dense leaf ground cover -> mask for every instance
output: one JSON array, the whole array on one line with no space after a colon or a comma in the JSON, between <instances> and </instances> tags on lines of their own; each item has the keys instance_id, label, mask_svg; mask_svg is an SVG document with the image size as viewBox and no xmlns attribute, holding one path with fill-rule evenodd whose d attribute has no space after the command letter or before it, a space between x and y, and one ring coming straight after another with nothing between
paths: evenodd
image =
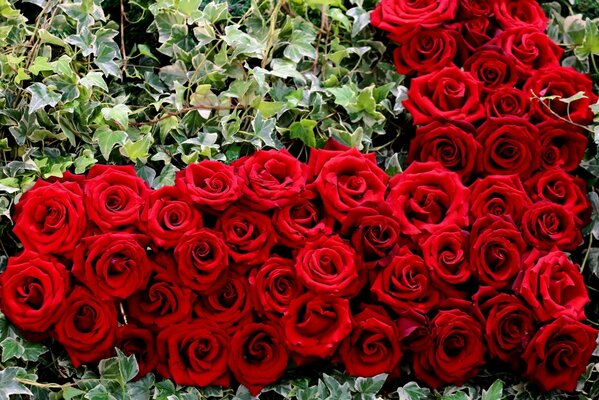
<instances>
[{"instance_id":1,"label":"dense leaf ground cover","mask_svg":"<svg viewBox=\"0 0 599 400\"><path fill-rule=\"evenodd\" d=\"M406 146L413 134L412 124L401 103L406 93L403 77L395 71L385 37L370 27L368 13L375 1L277 0L216 2L195 0L121 1L81 0L0 0L0 214L0 257L3 265L20 247L11 231L11 213L14 203L37 179L60 176L67 170L80 173L97 163L134 163L138 174L156 188L173 183L176 171L197 160L208 158L229 162L262 147L286 148L305 161L308 147L320 147L331 136L350 146L376 152L379 164L391 175L405 168ZM234 390L185 388L151 375L135 382L136 361L121 355L101 363L99 368L74 369L63 353L25 340L2 316L0 320L0 398L131 399L251 398L245 389ZM260 398L340 399L353 398L533 399L542 397L533 386L514 376L485 371L462 388L450 387L437 393L403 380L385 383L385 376L352 379L333 369L319 375L310 370L298 369L277 385L264 391ZM599 82L599 32L598 28L599 6L595 1L566 1L542 3L551 19L549 35L569 52L565 63L590 74ZM585 242L571 257L581 265L591 297L599 295L599 198L597 194L599 129L594 128L586 156L577 173L589 182L590 198L594 206L593 222L584 230ZM579 383L576 394L552 392L546 398L599 398L599 367L596 356ZM587 309L590 324L599 325L599 304L594 300Z\"/></svg>"}]
</instances>

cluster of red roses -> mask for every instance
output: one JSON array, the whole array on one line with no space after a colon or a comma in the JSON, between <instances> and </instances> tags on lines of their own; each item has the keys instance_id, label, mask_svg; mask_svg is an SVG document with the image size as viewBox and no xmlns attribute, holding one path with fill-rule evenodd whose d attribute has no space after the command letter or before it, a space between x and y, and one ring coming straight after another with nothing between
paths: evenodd
<instances>
[{"instance_id":1,"label":"cluster of red roses","mask_svg":"<svg viewBox=\"0 0 599 400\"><path fill-rule=\"evenodd\" d=\"M403 0L383 0L371 15L372 24L390 33L388 37L397 43L394 55L398 71L412 77L405 105L419 127L410 148L409 161L435 160L461 175L465 183L481 176L515 174L525 181L536 172L557 168L570 172L577 167L585 151L587 139L574 124L585 125L591 122L593 115L589 106L598 100L592 92L592 82L588 77L570 68L559 66L563 50L546 35L547 18L536 0L450 0L411 2ZM575 100L570 98L583 91L585 96ZM544 100L530 101L533 95ZM563 103L559 98L570 100Z\"/></svg>"},{"instance_id":2,"label":"cluster of red roses","mask_svg":"<svg viewBox=\"0 0 599 400\"><path fill-rule=\"evenodd\" d=\"M584 319L583 308L588 299L580 273L563 251L575 250L581 242L580 230L587 222L589 210L584 181L569 174L582 159L588 140L582 130L594 117L589 106L597 101L589 78L573 69L559 66L564 51L546 35L547 18L536 0L455 0L425 1L383 0L371 15L372 24L385 31L395 44L394 59L398 72L410 77L408 99L404 104L418 126L408 154L408 162L438 162L459 175L463 183L469 186L470 222L456 221L430 231L432 235L419 241L424 263L430 269L435 286L451 297L452 292L442 288L444 284L462 285L474 276L481 288L473 298L486 321L483 330L490 355L538 382L543 389L573 389L594 344L596 331L575 321ZM470 376L470 366L444 354L453 351L453 344L462 342L439 333L436 351L414 364L416 375L434 387L442 381L453 382L446 375L451 366L429 360L435 357L454 363L464 376ZM419 200L410 206L413 215L428 215L443 194L413 186L410 201ZM437 371L439 380L423 375L423 364L427 372ZM461 230L470 225L469 239ZM430 248L434 249L433 257L426 257ZM439 240L440 235L453 238Z\"/></svg>"},{"instance_id":3,"label":"cluster of red roses","mask_svg":"<svg viewBox=\"0 0 599 400\"><path fill-rule=\"evenodd\" d=\"M580 323L588 298L579 270L562 251L576 246L579 236L577 224L562 223L561 215L543 216L543 206L532 207L527 192L501 192L518 180L500 179L501 186L469 190L457 174L434 162L414 163L404 172L390 179L377 165L374 155L336 147L331 141L325 150L312 150L307 166L285 151L259 151L230 165L213 161L192 164L178 174L175 185L151 191L131 167L94 165L86 176L69 175L55 182L38 181L16 205L14 232L24 244L24 252L10 260L0 279L2 312L29 337L39 339L51 336L65 347L75 366L108 357L115 346L138 357L141 375L152 369L182 385L229 385L232 376L255 393L282 376L290 360L299 365L319 360L340 361L351 375L368 376L383 372L399 375L400 366L410 362L417 377L435 388L444 383L462 384L490 359L504 362L538 380L546 388L572 388L595 347L596 330ZM558 195L542 203L571 212ZM531 187L531 195L544 194Z\"/></svg>"}]
</instances>

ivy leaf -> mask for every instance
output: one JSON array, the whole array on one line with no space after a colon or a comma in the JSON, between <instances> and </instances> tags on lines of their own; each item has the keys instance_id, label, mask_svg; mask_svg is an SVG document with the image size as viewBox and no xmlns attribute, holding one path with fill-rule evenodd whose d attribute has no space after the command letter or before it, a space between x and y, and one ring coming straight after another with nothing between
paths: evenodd
<instances>
[{"instance_id":1,"label":"ivy leaf","mask_svg":"<svg viewBox=\"0 0 599 400\"><path fill-rule=\"evenodd\" d=\"M316 140L315 136L314 129L317 124L317 121L307 119L303 119L298 122L298 121L292 123L290 127L290 138L295 139L299 139L305 144L310 147L316 147Z\"/></svg>"},{"instance_id":2,"label":"ivy leaf","mask_svg":"<svg viewBox=\"0 0 599 400\"><path fill-rule=\"evenodd\" d=\"M23 346L20 341L12 337L8 337L1 342L0 343L0 347L2 347L2 361L3 363L11 359L16 358L22 358L23 354L24 354L25 350Z\"/></svg>"},{"instance_id":3,"label":"ivy leaf","mask_svg":"<svg viewBox=\"0 0 599 400\"><path fill-rule=\"evenodd\" d=\"M118 125L120 129L125 129L128 125L130 111L128 107L124 104L119 104L115 106L103 108L102 111L103 116L106 121L114 121Z\"/></svg>"},{"instance_id":4,"label":"ivy leaf","mask_svg":"<svg viewBox=\"0 0 599 400\"><path fill-rule=\"evenodd\" d=\"M16 380L17 374L25 372L25 370L21 368L13 367L9 367L0 372L0 399L4 399L8 400L11 395L27 395L31 396L33 395L31 391Z\"/></svg>"},{"instance_id":5,"label":"ivy leaf","mask_svg":"<svg viewBox=\"0 0 599 400\"><path fill-rule=\"evenodd\" d=\"M107 127L103 127L96 130L93 138L98 144L102 155L107 162L112 150L116 144L123 144L127 137L127 133L123 131L115 130L114 131Z\"/></svg>"},{"instance_id":6,"label":"ivy leaf","mask_svg":"<svg viewBox=\"0 0 599 400\"><path fill-rule=\"evenodd\" d=\"M276 145L272 136L275 126L275 119L273 118L263 120L262 112L258 111L252 123L251 122L255 135L263 141L265 145L271 147L275 148Z\"/></svg>"},{"instance_id":7,"label":"ivy leaf","mask_svg":"<svg viewBox=\"0 0 599 400\"><path fill-rule=\"evenodd\" d=\"M138 140L134 142L128 139L122 147L121 152L132 161L143 160L147 158L149 154L149 149L153 141L151 135L146 135Z\"/></svg>"},{"instance_id":8,"label":"ivy leaf","mask_svg":"<svg viewBox=\"0 0 599 400\"><path fill-rule=\"evenodd\" d=\"M94 87L98 87L102 89L108 93L108 87L102 76L102 73L97 71L91 71L84 76L84 77L79 80L81 84L88 89L92 89Z\"/></svg>"},{"instance_id":9,"label":"ivy leaf","mask_svg":"<svg viewBox=\"0 0 599 400\"><path fill-rule=\"evenodd\" d=\"M488 388L490 389L486 390L483 390L482 395L482 400L500 400L503 396L503 386L504 384L502 380L498 379Z\"/></svg>"},{"instance_id":10,"label":"ivy leaf","mask_svg":"<svg viewBox=\"0 0 599 400\"><path fill-rule=\"evenodd\" d=\"M61 94L50 91L48 87L45 84L38 82L31 84L26 90L31 94L31 100L29 104L28 113L31 114L40 109L42 109L48 105L52 107L56 106L61 98Z\"/></svg>"},{"instance_id":11,"label":"ivy leaf","mask_svg":"<svg viewBox=\"0 0 599 400\"><path fill-rule=\"evenodd\" d=\"M382 388L387 378L388 374L383 373L377 375L373 377L366 378L360 377L356 378L354 386L356 390L360 393L360 398L363 400L374 400L377 394Z\"/></svg>"},{"instance_id":12,"label":"ivy leaf","mask_svg":"<svg viewBox=\"0 0 599 400\"><path fill-rule=\"evenodd\" d=\"M422 388L415 382L409 382L403 386L398 388L397 391L400 400L418 400L427 399L430 394L430 390L426 388Z\"/></svg>"}]
</instances>

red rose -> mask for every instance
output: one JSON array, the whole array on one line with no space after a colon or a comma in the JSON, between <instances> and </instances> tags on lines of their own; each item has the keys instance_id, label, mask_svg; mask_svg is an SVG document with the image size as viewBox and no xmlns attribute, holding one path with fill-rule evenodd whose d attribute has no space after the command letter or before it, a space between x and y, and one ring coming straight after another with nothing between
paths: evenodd
<instances>
[{"instance_id":1,"label":"red rose","mask_svg":"<svg viewBox=\"0 0 599 400\"><path fill-rule=\"evenodd\" d=\"M175 247L185 233L202 227L202 215L195 208L185 201L184 197L179 189L171 186L172 187L163 187L152 192L150 196L150 206L148 207L147 222L148 226L147 233L156 245L165 249L169 249Z\"/></svg>"},{"instance_id":2,"label":"red rose","mask_svg":"<svg viewBox=\"0 0 599 400\"><path fill-rule=\"evenodd\" d=\"M339 344L352 330L352 324L349 306L349 300L330 296L321 296L311 293L306 293L292 301L289 308L281 320L281 325L287 337L288 342L292 350L302 357L317 357L323 359L331 356Z\"/></svg>"},{"instance_id":3,"label":"red rose","mask_svg":"<svg viewBox=\"0 0 599 400\"><path fill-rule=\"evenodd\" d=\"M464 70L469 72L476 78L484 84L484 91L487 92L513 86L519 81L519 74L516 68L516 63L513 56L503 51L502 48L494 46L487 46L476 51L464 64Z\"/></svg>"},{"instance_id":4,"label":"red rose","mask_svg":"<svg viewBox=\"0 0 599 400\"><path fill-rule=\"evenodd\" d=\"M420 244L422 250L424 262L432 272L431 276L436 285L442 287L447 284L454 285L464 284L471 277L471 267L469 263L468 249L468 233L456 226L447 225L434 232Z\"/></svg>"},{"instance_id":5,"label":"red rose","mask_svg":"<svg viewBox=\"0 0 599 400\"><path fill-rule=\"evenodd\" d=\"M386 201L394 211L394 215L399 224L403 234L408 235L417 235L433 232L441 226L446 224L464 227L468 225L468 202L469 190L462 185L459 175L444 168L439 163L428 162L426 163L413 163L401 174L395 175L390 181L390 192L387 197Z\"/></svg>"},{"instance_id":6,"label":"red rose","mask_svg":"<svg viewBox=\"0 0 599 400\"><path fill-rule=\"evenodd\" d=\"M284 373L288 363L288 352L285 342L285 337L279 326L271 323L252 323L244 326L237 330L231 339L228 365L237 380L247 388L253 396L258 395L262 388L278 380Z\"/></svg>"},{"instance_id":7,"label":"red rose","mask_svg":"<svg viewBox=\"0 0 599 400\"><path fill-rule=\"evenodd\" d=\"M534 202L547 201L562 205L575 214L580 216L586 212L591 207L586 196L586 186L584 180L570 175L557 167L546 171L539 172L525 182L525 186L531 198Z\"/></svg>"},{"instance_id":8,"label":"red rose","mask_svg":"<svg viewBox=\"0 0 599 400\"><path fill-rule=\"evenodd\" d=\"M291 301L300 295L303 289L300 282L298 280L294 261L277 256L272 256L260 267L252 271L248 281L252 287L252 293L255 300L255 305L260 312L271 318L276 319L280 318L288 308Z\"/></svg>"},{"instance_id":9,"label":"red rose","mask_svg":"<svg viewBox=\"0 0 599 400\"><path fill-rule=\"evenodd\" d=\"M307 242L303 248L299 250L295 265L299 281L308 289L319 294L328 294L336 296L351 298L358 294L366 279L360 279L362 267L360 258L349 244L337 236L326 237L322 236L311 241Z\"/></svg>"},{"instance_id":10,"label":"red rose","mask_svg":"<svg viewBox=\"0 0 599 400\"><path fill-rule=\"evenodd\" d=\"M532 339L522 357L527 367L524 375L534 381L545 391L559 389L571 392L575 390L578 379L585 370L596 346L597 330L572 319L563 316L545 326L541 327Z\"/></svg>"},{"instance_id":11,"label":"red rose","mask_svg":"<svg viewBox=\"0 0 599 400\"><path fill-rule=\"evenodd\" d=\"M407 309L411 309L419 312L426 313L439 303L440 297L439 287L433 282L429 268L420 257L411 253L405 246L391 261L389 265L378 272L371 287L371 292L377 300L391 308L394 312L399 313Z\"/></svg>"},{"instance_id":12,"label":"red rose","mask_svg":"<svg viewBox=\"0 0 599 400\"><path fill-rule=\"evenodd\" d=\"M157 370L161 375L174 381L180 385L190 385L203 387L213 385L228 386L230 382L230 376L227 366L229 337L224 331L210 320L199 319L191 323L184 323L172 325L161 331L157 338L157 348L160 361L157 366Z\"/></svg>"},{"instance_id":13,"label":"red rose","mask_svg":"<svg viewBox=\"0 0 599 400\"><path fill-rule=\"evenodd\" d=\"M193 308L194 317L204 318L214 322L225 329L231 328L246 318L250 318L254 307L250 294L251 290L249 286L248 279L244 276L229 272L222 280L221 286L216 290L204 295L200 295Z\"/></svg>"},{"instance_id":14,"label":"red rose","mask_svg":"<svg viewBox=\"0 0 599 400\"><path fill-rule=\"evenodd\" d=\"M411 141L410 148L408 155L408 164L417 161L423 162L434 161L440 162L446 168L459 174L463 180L467 181L474 170L481 147L479 143L474 139L475 128L469 124L464 124L456 125L449 123L433 122L417 129L415 138Z\"/></svg>"},{"instance_id":15,"label":"red rose","mask_svg":"<svg viewBox=\"0 0 599 400\"><path fill-rule=\"evenodd\" d=\"M115 230L130 229L134 227L142 228L142 223L140 219L146 205L149 189L146 183L137 176L133 166L123 166L103 165L95 164L89 171L87 180L84 185L85 203L88 218L103 232Z\"/></svg>"},{"instance_id":16,"label":"red rose","mask_svg":"<svg viewBox=\"0 0 599 400\"><path fill-rule=\"evenodd\" d=\"M584 152L588 143L588 138L571 124L560 121L546 121L537 125L540 133L541 151L541 168L545 169L549 169L553 167L561 168L565 171L569 172L577 168L584 155Z\"/></svg>"},{"instance_id":17,"label":"red rose","mask_svg":"<svg viewBox=\"0 0 599 400\"><path fill-rule=\"evenodd\" d=\"M441 310L431 321L432 329L432 344L421 352L415 354L413 366L416 377L432 388L437 388L446 383L460 386L477 374L478 368L484 364L485 346L483 340L483 330L480 322L468 313L459 309Z\"/></svg>"},{"instance_id":18,"label":"red rose","mask_svg":"<svg viewBox=\"0 0 599 400\"><path fill-rule=\"evenodd\" d=\"M460 18L483 17L489 18L494 16L494 4L496 0L459 0L460 5L459 10Z\"/></svg>"},{"instance_id":19,"label":"red rose","mask_svg":"<svg viewBox=\"0 0 599 400\"><path fill-rule=\"evenodd\" d=\"M338 351L340 357L349 375L354 376L370 377L382 373L393 373L397 367L402 354L396 326L387 313L381 306L366 307L352 318L354 328L341 345Z\"/></svg>"},{"instance_id":20,"label":"red rose","mask_svg":"<svg viewBox=\"0 0 599 400\"><path fill-rule=\"evenodd\" d=\"M275 209L273 217L273 225L279 236L279 240L280 244L288 247L295 248L303 246L306 240L313 238L322 234L329 235L333 232L334 219L327 216L321 211L315 195L307 190L304 194L293 199L286 206Z\"/></svg>"},{"instance_id":21,"label":"red rose","mask_svg":"<svg viewBox=\"0 0 599 400\"><path fill-rule=\"evenodd\" d=\"M319 194L322 200L325 212L333 217L341 223L345 220L347 213L352 209L368 202L383 202L389 176L377 166L372 156L365 156L355 149L351 149L344 151L336 151L312 149L309 165L309 176L314 178L313 187Z\"/></svg>"},{"instance_id":22,"label":"red rose","mask_svg":"<svg viewBox=\"0 0 599 400\"><path fill-rule=\"evenodd\" d=\"M539 30L544 32L547 27L548 19L540 5L534 0L498 0L494 2L495 14L496 19L499 24L504 30L516 27L523 27L531 26Z\"/></svg>"},{"instance_id":23,"label":"red rose","mask_svg":"<svg viewBox=\"0 0 599 400\"><path fill-rule=\"evenodd\" d=\"M149 240L146 236L123 233L107 233L99 235L87 237L81 240L75 251L72 272L73 276L90 289L101 299L110 300L122 300L139 290L146 287L151 271L151 267L146 252L146 247Z\"/></svg>"},{"instance_id":24,"label":"red rose","mask_svg":"<svg viewBox=\"0 0 599 400\"><path fill-rule=\"evenodd\" d=\"M480 99L484 83L478 81L474 76L455 67L445 67L439 71L413 79L408 94L408 99L403 102L404 106L412 115L415 124L422 125L438 120L443 121L455 120L469 122L475 122L485 117L485 111Z\"/></svg>"},{"instance_id":25,"label":"red rose","mask_svg":"<svg viewBox=\"0 0 599 400\"><path fill-rule=\"evenodd\" d=\"M222 232L224 241L229 249L229 255L235 263L241 264L254 265L262 263L268 259L271 248L275 245L276 237L271 220L267 215L259 212L236 206L232 206L219 218L215 230Z\"/></svg>"},{"instance_id":26,"label":"red rose","mask_svg":"<svg viewBox=\"0 0 599 400\"><path fill-rule=\"evenodd\" d=\"M528 177L539 165L540 143L538 139L538 129L527 120L513 117L487 119L478 129L475 137L482 147L480 154L480 168L487 174L508 175L517 174L524 178Z\"/></svg>"},{"instance_id":27,"label":"red rose","mask_svg":"<svg viewBox=\"0 0 599 400\"><path fill-rule=\"evenodd\" d=\"M83 201L83 193L81 187L75 182L53 183L38 180L34 186L24 194L16 205L14 215L15 224L13 231L22 243L26 249L35 251L40 254L53 254L63 256L69 256L85 231L87 224L86 212Z\"/></svg>"},{"instance_id":28,"label":"red rose","mask_svg":"<svg viewBox=\"0 0 599 400\"><path fill-rule=\"evenodd\" d=\"M505 293L500 293L490 287L482 286L474 297L479 308L486 318L485 331L485 336L490 355L500 360L511 364L517 367L519 359L535 330L535 320L532 311L516 296Z\"/></svg>"},{"instance_id":29,"label":"red rose","mask_svg":"<svg viewBox=\"0 0 599 400\"><path fill-rule=\"evenodd\" d=\"M524 212L530 207L532 203L525 191L519 178L515 175L491 175L476 181L470 188L471 192L470 201L470 214L473 221L487 215L507 216L511 217L514 222L519 223Z\"/></svg>"},{"instance_id":30,"label":"red rose","mask_svg":"<svg viewBox=\"0 0 599 400\"><path fill-rule=\"evenodd\" d=\"M462 45L459 35L456 31L442 28L422 30L408 34L398 36L390 35L390 39L398 42L400 46L395 49L393 54L394 60L398 73L406 75L415 72L419 74L427 74L453 64L454 59L459 58L465 58L465 46Z\"/></svg>"},{"instance_id":31,"label":"red rose","mask_svg":"<svg viewBox=\"0 0 599 400\"><path fill-rule=\"evenodd\" d=\"M253 210L265 210L282 207L288 204L304 190L306 179L306 165L302 163L284 149L266 151L260 150L248 157L241 158L233 164L239 177L244 181L242 202Z\"/></svg>"},{"instance_id":32,"label":"red rose","mask_svg":"<svg viewBox=\"0 0 599 400\"><path fill-rule=\"evenodd\" d=\"M445 0L430 2L414 2L390 0L382 0L375 9L371 12L371 24L380 29L393 33L397 35L409 32L416 28L434 28L454 19L457 13L459 2L450 0Z\"/></svg>"},{"instance_id":33,"label":"red rose","mask_svg":"<svg viewBox=\"0 0 599 400\"><path fill-rule=\"evenodd\" d=\"M74 366L78 367L84 363L94 362L109 356L114 343L117 327L117 309L113 302L103 301L83 287L78 286L74 288L67 298L64 310L59 316L53 331L53 336L60 344L64 346Z\"/></svg>"},{"instance_id":34,"label":"red rose","mask_svg":"<svg viewBox=\"0 0 599 400\"><path fill-rule=\"evenodd\" d=\"M582 240L580 229L581 221L573 212L564 206L546 201L542 201L534 204L523 216L520 228L527 243L540 250L549 250L555 247L561 250L567 251L576 249Z\"/></svg>"},{"instance_id":35,"label":"red rose","mask_svg":"<svg viewBox=\"0 0 599 400\"><path fill-rule=\"evenodd\" d=\"M486 16L481 16L470 19L463 22L453 24L453 28L460 32L462 39L469 51L473 52L492 41L498 31L498 27L494 22Z\"/></svg>"},{"instance_id":36,"label":"red rose","mask_svg":"<svg viewBox=\"0 0 599 400\"><path fill-rule=\"evenodd\" d=\"M391 208L385 203L377 204L373 203L350 210L345 221L340 230L340 235L349 237L351 244L356 251L362 258L366 267L370 269L379 266L383 266L387 265L398 248L400 233L399 225L393 217Z\"/></svg>"},{"instance_id":37,"label":"red rose","mask_svg":"<svg viewBox=\"0 0 599 400\"><path fill-rule=\"evenodd\" d=\"M117 328L115 347L119 348L126 356L134 355L138 363L139 369L137 377L142 377L154 370L158 362L158 356L155 345L155 339L153 335L149 330L137 327L131 324L126 324Z\"/></svg>"},{"instance_id":38,"label":"red rose","mask_svg":"<svg viewBox=\"0 0 599 400\"><path fill-rule=\"evenodd\" d=\"M502 88L493 92L489 93L485 101L485 108L489 118L516 117L527 119L529 116L529 112L530 100L524 92L516 88L502 87Z\"/></svg>"},{"instance_id":39,"label":"red rose","mask_svg":"<svg viewBox=\"0 0 599 400\"><path fill-rule=\"evenodd\" d=\"M470 263L473 268L473 272L478 281L483 285L499 289L509 286L522 268L521 256L526 249L526 245L517 227L507 217L488 215L477 220L472 227L471 240Z\"/></svg>"},{"instance_id":40,"label":"red rose","mask_svg":"<svg viewBox=\"0 0 599 400\"><path fill-rule=\"evenodd\" d=\"M208 211L222 211L241 197L243 189L243 182L241 178L235 174L234 168L221 162L204 160L198 163L189 164L185 169L178 172L175 182L176 186L194 203L203 207Z\"/></svg>"},{"instance_id":41,"label":"red rose","mask_svg":"<svg viewBox=\"0 0 599 400\"><path fill-rule=\"evenodd\" d=\"M130 319L147 328L155 332L177 323L184 322L189 322L191 315L192 305L195 298L191 290L184 286L172 274L165 272L157 274L151 278L146 288L136 293L127 300L127 313Z\"/></svg>"},{"instance_id":42,"label":"red rose","mask_svg":"<svg viewBox=\"0 0 599 400\"><path fill-rule=\"evenodd\" d=\"M533 102L533 109L536 117L542 120L559 120L563 118L578 124L587 125L591 123L593 119L593 113L589 106L597 102L597 95L593 94L591 78L579 72L570 67L550 66L538 70L527 82L524 90L528 93L533 93L539 97L545 97L558 96L561 98L566 99L576 95L580 92L584 92L585 96L574 101L566 103L557 99L537 100Z\"/></svg>"},{"instance_id":43,"label":"red rose","mask_svg":"<svg viewBox=\"0 0 599 400\"><path fill-rule=\"evenodd\" d=\"M512 55L518 68L519 73L524 77L528 77L537 70L550 65L559 65L563 52L560 46L553 42L545 32L529 26L522 26L506 30L500 33L493 41L492 44L502 47L506 53Z\"/></svg>"},{"instance_id":44,"label":"red rose","mask_svg":"<svg viewBox=\"0 0 599 400\"><path fill-rule=\"evenodd\" d=\"M583 278L577 266L571 262L566 254L560 251L552 251L545 255L534 250L525 261L526 266L514 285L514 290L531 306L538 320L547 321L554 319L561 314L580 320L585 319L584 307L589 301L588 295Z\"/></svg>"},{"instance_id":45,"label":"red rose","mask_svg":"<svg viewBox=\"0 0 599 400\"><path fill-rule=\"evenodd\" d=\"M214 290L223 276L229 264L228 258L229 252L222 235L218 232L204 228L186 233L181 239L175 248L174 255L180 277L183 283L190 288L198 292L208 292Z\"/></svg>"},{"instance_id":46,"label":"red rose","mask_svg":"<svg viewBox=\"0 0 599 400\"><path fill-rule=\"evenodd\" d=\"M397 321L397 325L400 343L403 349L415 352L423 351L432 344L430 322L426 314L422 314L411 309L408 309L401 312Z\"/></svg>"},{"instance_id":47,"label":"red rose","mask_svg":"<svg viewBox=\"0 0 599 400\"><path fill-rule=\"evenodd\" d=\"M34 252L26 251L17 256L10 257L6 269L0 276L0 308L10 321L20 330L38 333L45 333L56 322L62 317L65 299L69 290L69 274L64 265L51 256L41 256Z\"/></svg>"}]
</instances>

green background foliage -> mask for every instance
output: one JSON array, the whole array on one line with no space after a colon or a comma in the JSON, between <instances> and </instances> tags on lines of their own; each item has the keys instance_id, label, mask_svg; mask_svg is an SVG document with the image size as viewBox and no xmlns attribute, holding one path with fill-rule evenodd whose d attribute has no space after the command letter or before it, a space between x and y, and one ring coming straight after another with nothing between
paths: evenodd
<instances>
[{"instance_id":1,"label":"green background foliage","mask_svg":"<svg viewBox=\"0 0 599 400\"><path fill-rule=\"evenodd\" d=\"M191 162L209 158L229 162L262 147L276 148L287 147L297 158L306 159L308 147L319 147L330 137L365 151L376 151L378 162L392 175L405 167L406 146L414 129L400 102L406 95L403 79L392 65L387 38L367 25L375 0L239 0L210 2L205 0L124 0L122 13L120 0L0 0L0 271L21 246L11 233L11 208L36 179L62 175L66 170L83 174L93 163L134 163L139 174L154 188L172 184L176 172ZM251 399L246 389L194 388L180 387L151 375L133 382L137 367L135 359L120 354L96 367L74 369L62 351L24 340L0 313L0 398L73 399ZM542 398L535 388L514 376L486 370L464 387L430 391L404 379L386 382L383 375L372 378L350 378L330 367L322 367L322 373L304 369L291 370L283 381L264 390L259 398L340 399L520 399ZM564 1L543 3L552 19L549 35L569 51L565 63L592 74L598 82L599 34L597 30L599 7L596 1ZM586 242L573 256L582 266L592 297L599 289L599 199L594 186L599 175L599 129L595 128L580 172L590 183L590 197L594 205L593 223L585 229ZM580 381L577 394L551 393L545 397L590 399L599 397L599 367L596 357ZM599 304L593 302L588 313L592 324L598 324Z\"/></svg>"}]
</instances>

